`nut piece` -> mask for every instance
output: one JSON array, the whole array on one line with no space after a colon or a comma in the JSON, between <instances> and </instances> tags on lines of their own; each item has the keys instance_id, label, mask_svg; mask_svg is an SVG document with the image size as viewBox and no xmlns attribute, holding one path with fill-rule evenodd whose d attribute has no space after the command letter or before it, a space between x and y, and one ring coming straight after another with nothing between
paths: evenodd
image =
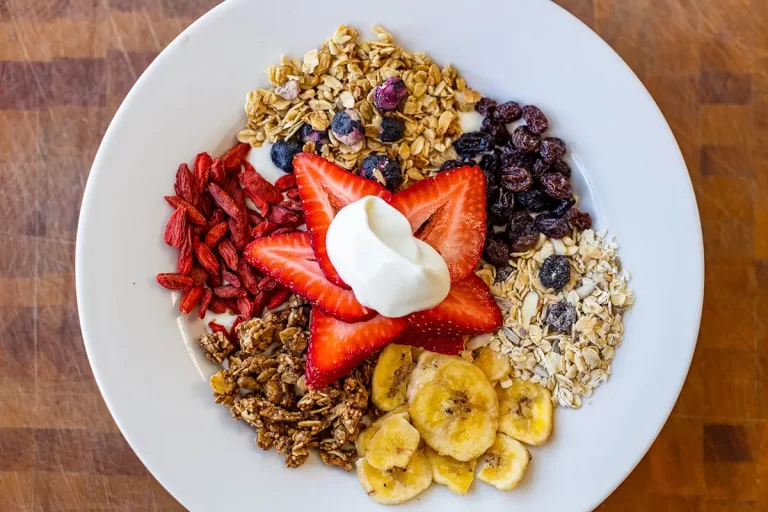
<instances>
[{"instance_id":1,"label":"nut piece","mask_svg":"<svg viewBox=\"0 0 768 512\"><path fill-rule=\"evenodd\" d=\"M206 357L213 362L221 364L226 357L235 351L235 347L224 334L220 332L214 333L206 333L199 340L200 344L205 351Z\"/></svg>"}]
</instances>

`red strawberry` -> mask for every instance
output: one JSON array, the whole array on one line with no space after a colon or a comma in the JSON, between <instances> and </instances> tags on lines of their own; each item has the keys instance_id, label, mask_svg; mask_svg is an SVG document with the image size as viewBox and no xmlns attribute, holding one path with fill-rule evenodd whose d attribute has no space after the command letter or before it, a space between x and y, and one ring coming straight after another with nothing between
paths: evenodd
<instances>
[{"instance_id":1,"label":"red strawberry","mask_svg":"<svg viewBox=\"0 0 768 512\"><path fill-rule=\"evenodd\" d=\"M294 172L303 204L307 226L311 236L312 245L322 271L330 281L338 286L348 288L333 267L328 257L325 242L327 230L336 213L345 206L366 196L377 196L389 201L392 194L378 183L358 177L345 169L318 156L306 153L300 153L293 159Z\"/></svg>"},{"instance_id":2,"label":"red strawberry","mask_svg":"<svg viewBox=\"0 0 768 512\"><path fill-rule=\"evenodd\" d=\"M447 337L441 337L431 336L425 333L408 329L395 339L392 343L422 348L428 351L449 355L458 355L464 348L464 340L463 336Z\"/></svg>"},{"instance_id":3,"label":"red strawberry","mask_svg":"<svg viewBox=\"0 0 768 512\"><path fill-rule=\"evenodd\" d=\"M307 386L312 389L317 389L325 386L350 372L353 368L377 350L383 347L407 328L407 323L403 318L391 319L379 315L367 321L355 323L345 323L314 309L311 316L309 348L307 356L305 377Z\"/></svg>"},{"instance_id":4,"label":"red strawberry","mask_svg":"<svg viewBox=\"0 0 768 512\"><path fill-rule=\"evenodd\" d=\"M375 312L362 306L356 299L352 291L342 289L329 282L323 274L312 250L308 232L298 232L260 238L253 241L245 248L244 255L249 264L257 268L308 300L330 315L347 322L354 322L368 319L374 316Z\"/></svg>"},{"instance_id":5,"label":"red strawberry","mask_svg":"<svg viewBox=\"0 0 768 512\"><path fill-rule=\"evenodd\" d=\"M443 172L435 176L416 183L393 197L389 203L407 217L416 236L436 249L446 261L450 272L452 284L459 282L473 271L482 253L486 230L486 215L485 178L479 167L466 167Z\"/></svg>"},{"instance_id":6,"label":"red strawberry","mask_svg":"<svg viewBox=\"0 0 768 512\"><path fill-rule=\"evenodd\" d=\"M477 334L494 331L502 326L502 314L487 285L477 275L471 274L466 279L451 286L448 296L437 306L431 309L414 313L406 317L412 329L440 337L451 337L464 334Z\"/></svg>"}]
</instances>

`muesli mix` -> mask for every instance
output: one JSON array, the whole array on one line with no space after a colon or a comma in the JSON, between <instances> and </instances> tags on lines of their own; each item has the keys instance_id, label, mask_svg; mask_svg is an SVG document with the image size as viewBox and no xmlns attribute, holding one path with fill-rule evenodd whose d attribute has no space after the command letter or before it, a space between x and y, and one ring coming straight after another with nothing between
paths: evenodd
<instances>
[{"instance_id":1,"label":"muesli mix","mask_svg":"<svg viewBox=\"0 0 768 512\"><path fill-rule=\"evenodd\" d=\"M215 401L256 430L256 446L284 454L287 467L300 467L314 448L326 464L356 471L364 491L378 503L395 504L414 498L434 482L466 495L475 477L506 492L518 486L532 457L528 447L545 444L552 434L554 406L578 408L610 374L612 361L624 335L623 319L634 300L614 242L604 231L595 231L572 188L565 141L548 135L549 120L539 108L510 101L499 103L471 89L451 65L439 67L427 55L397 46L387 30L375 25L376 41L362 41L355 29L342 25L326 43L305 53L302 60L285 57L266 71L272 87L248 92L245 108L248 125L236 136L240 142L218 159L200 152L191 169L183 163L176 172L175 195L164 198L174 208L163 241L179 250L176 272L157 274L160 286L182 292L178 309L185 314L195 313L209 326L199 343L207 358L222 367L210 379ZM415 308L401 316L381 314L361 297L366 274L339 267L331 234L344 209L366 201L356 212L393 219L382 250L413 250L440 260L435 267L407 255L428 290L405 290L402 302L439 295L430 308ZM286 173L273 184L249 162L249 152L268 151L274 166ZM479 130L462 132L462 118L472 111L483 117ZM380 258L379 252L366 250L356 258ZM381 260L393 269L405 259Z\"/></svg>"}]
</instances>

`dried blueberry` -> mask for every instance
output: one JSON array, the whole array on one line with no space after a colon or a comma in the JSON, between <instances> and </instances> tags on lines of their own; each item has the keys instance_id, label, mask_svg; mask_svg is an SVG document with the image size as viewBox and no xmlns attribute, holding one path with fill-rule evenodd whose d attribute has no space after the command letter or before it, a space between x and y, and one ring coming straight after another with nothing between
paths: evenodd
<instances>
[{"instance_id":1,"label":"dried blueberry","mask_svg":"<svg viewBox=\"0 0 768 512\"><path fill-rule=\"evenodd\" d=\"M440 167L440 172L459 168L468 165L467 163L461 160L446 160Z\"/></svg>"},{"instance_id":2,"label":"dried blueberry","mask_svg":"<svg viewBox=\"0 0 768 512\"><path fill-rule=\"evenodd\" d=\"M516 195L516 199L522 207L533 213L541 212L545 210L547 206L546 196L539 188L532 188Z\"/></svg>"},{"instance_id":3,"label":"dried blueberry","mask_svg":"<svg viewBox=\"0 0 768 512\"><path fill-rule=\"evenodd\" d=\"M398 119L390 117L383 117L381 123L379 130L379 137L382 142L389 143L398 141L403 137L405 128L403 122Z\"/></svg>"},{"instance_id":4,"label":"dried blueberry","mask_svg":"<svg viewBox=\"0 0 768 512\"><path fill-rule=\"evenodd\" d=\"M540 176L539 180L546 194L557 199L565 199L571 197L573 192L569 179L557 172L547 172Z\"/></svg>"},{"instance_id":5,"label":"dried blueberry","mask_svg":"<svg viewBox=\"0 0 768 512\"><path fill-rule=\"evenodd\" d=\"M571 178L571 168L565 161L561 160L554 163L551 167L551 171L561 174L567 178Z\"/></svg>"},{"instance_id":6,"label":"dried blueberry","mask_svg":"<svg viewBox=\"0 0 768 512\"><path fill-rule=\"evenodd\" d=\"M493 113L493 119L500 123L505 124L514 122L520 119L522 115L522 109L518 103L510 101L497 106Z\"/></svg>"},{"instance_id":7,"label":"dried blueberry","mask_svg":"<svg viewBox=\"0 0 768 512\"><path fill-rule=\"evenodd\" d=\"M515 149L525 152L532 152L537 150L540 145L540 137L532 132L525 126L519 126L514 131L512 135L512 142Z\"/></svg>"},{"instance_id":8,"label":"dried blueberry","mask_svg":"<svg viewBox=\"0 0 768 512\"><path fill-rule=\"evenodd\" d=\"M331 124L331 129L335 137L342 143L348 145L353 145L363 140L365 136L365 129L360 115L358 111L354 109L346 109L335 114Z\"/></svg>"},{"instance_id":9,"label":"dried blueberry","mask_svg":"<svg viewBox=\"0 0 768 512\"><path fill-rule=\"evenodd\" d=\"M397 109L402 99L407 95L407 91L405 83L400 77L390 77L375 87L373 95L373 103L376 108L383 112L390 112Z\"/></svg>"},{"instance_id":10,"label":"dried blueberry","mask_svg":"<svg viewBox=\"0 0 768 512\"><path fill-rule=\"evenodd\" d=\"M539 235L534 226L534 220L527 212L521 211L515 213L509 218L507 230L507 235L510 245L510 251L515 253L524 252L528 250L534 246L538 240Z\"/></svg>"},{"instance_id":11,"label":"dried blueberry","mask_svg":"<svg viewBox=\"0 0 768 512\"><path fill-rule=\"evenodd\" d=\"M393 192L399 184L400 178L400 168L397 163L386 155L373 155L365 158L362 162L360 172L360 176L367 179L378 182Z\"/></svg>"},{"instance_id":12,"label":"dried blueberry","mask_svg":"<svg viewBox=\"0 0 768 512\"><path fill-rule=\"evenodd\" d=\"M544 161L551 164L558 161L561 161L566 152L566 147L565 142L558 138L554 137L544 137L541 142L539 152Z\"/></svg>"},{"instance_id":13,"label":"dried blueberry","mask_svg":"<svg viewBox=\"0 0 768 512\"><path fill-rule=\"evenodd\" d=\"M565 213L565 218L575 230L581 231L588 229L592 227L592 219L590 213L582 212L574 207L569 210Z\"/></svg>"},{"instance_id":14,"label":"dried blueberry","mask_svg":"<svg viewBox=\"0 0 768 512\"><path fill-rule=\"evenodd\" d=\"M553 199L550 204L550 209L552 213L556 216L561 217L575 204L575 199L572 197L565 199L559 199L557 200Z\"/></svg>"},{"instance_id":15,"label":"dried blueberry","mask_svg":"<svg viewBox=\"0 0 768 512\"><path fill-rule=\"evenodd\" d=\"M493 192L491 196L488 197L488 213L493 222L498 225L502 225L506 224L514 209L515 203L514 194L499 188Z\"/></svg>"},{"instance_id":16,"label":"dried blueberry","mask_svg":"<svg viewBox=\"0 0 768 512\"><path fill-rule=\"evenodd\" d=\"M508 166L510 167L505 167L501 170L500 183L502 187L512 192L523 192L529 189L533 182L531 174L525 168L517 166Z\"/></svg>"},{"instance_id":17,"label":"dried blueberry","mask_svg":"<svg viewBox=\"0 0 768 512\"><path fill-rule=\"evenodd\" d=\"M496 271L495 282L505 282L510 276L513 272L513 267L504 265L506 266L501 266L497 267Z\"/></svg>"},{"instance_id":18,"label":"dried blueberry","mask_svg":"<svg viewBox=\"0 0 768 512\"><path fill-rule=\"evenodd\" d=\"M296 154L302 152L302 144L297 141L289 140L278 140L271 146L270 155L273 164L288 174L294 172L293 164L293 160Z\"/></svg>"},{"instance_id":19,"label":"dried blueberry","mask_svg":"<svg viewBox=\"0 0 768 512\"><path fill-rule=\"evenodd\" d=\"M481 130L492 136L495 144L499 146L503 146L507 144L509 140L509 133L507 130L505 125L500 123L489 117L487 117L482 121Z\"/></svg>"},{"instance_id":20,"label":"dried blueberry","mask_svg":"<svg viewBox=\"0 0 768 512\"><path fill-rule=\"evenodd\" d=\"M571 230L566 220L551 213L542 213L535 218L535 226L538 231L550 238L557 239L561 239L571 234Z\"/></svg>"},{"instance_id":21,"label":"dried blueberry","mask_svg":"<svg viewBox=\"0 0 768 512\"><path fill-rule=\"evenodd\" d=\"M330 142L327 130L314 130L310 124L306 123L301 129L300 136L303 143L313 142L317 149Z\"/></svg>"},{"instance_id":22,"label":"dried blueberry","mask_svg":"<svg viewBox=\"0 0 768 512\"><path fill-rule=\"evenodd\" d=\"M496 266L503 266L508 264L509 256L509 247L499 238L492 236L487 236L483 253L483 258L489 263Z\"/></svg>"},{"instance_id":23,"label":"dried blueberry","mask_svg":"<svg viewBox=\"0 0 768 512\"><path fill-rule=\"evenodd\" d=\"M540 134L544 132L548 129L548 119L539 108L533 105L526 105L522 110L522 115L529 130L535 134Z\"/></svg>"},{"instance_id":24,"label":"dried blueberry","mask_svg":"<svg viewBox=\"0 0 768 512\"><path fill-rule=\"evenodd\" d=\"M546 318L546 323L552 330L564 332L568 332L576 321L577 317L577 313L575 307L567 300L562 300L549 306Z\"/></svg>"},{"instance_id":25,"label":"dried blueberry","mask_svg":"<svg viewBox=\"0 0 768 512\"><path fill-rule=\"evenodd\" d=\"M493 144L493 138L487 133L477 131L475 132L469 132L462 135L453 143L453 147L461 158L466 159L472 158L478 156L492 148Z\"/></svg>"},{"instance_id":26,"label":"dried blueberry","mask_svg":"<svg viewBox=\"0 0 768 512\"><path fill-rule=\"evenodd\" d=\"M489 98L481 98L479 102L475 104L475 111L479 113L484 116L488 116L492 114L495 109L497 105L497 102Z\"/></svg>"},{"instance_id":27,"label":"dried blueberry","mask_svg":"<svg viewBox=\"0 0 768 512\"><path fill-rule=\"evenodd\" d=\"M539 274L539 279L541 283L545 288L549 288L557 290L561 290L570 280L570 264L565 256L553 254L546 258L542 264Z\"/></svg>"}]
</instances>

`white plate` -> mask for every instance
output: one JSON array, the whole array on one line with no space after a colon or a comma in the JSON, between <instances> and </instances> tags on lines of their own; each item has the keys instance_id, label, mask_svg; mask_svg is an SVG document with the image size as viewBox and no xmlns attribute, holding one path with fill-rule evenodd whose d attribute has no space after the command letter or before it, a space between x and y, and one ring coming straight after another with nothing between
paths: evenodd
<instances>
[{"instance_id":1,"label":"white plate","mask_svg":"<svg viewBox=\"0 0 768 512\"><path fill-rule=\"evenodd\" d=\"M697 336L703 294L703 250L697 209L685 166L670 129L644 87L615 53L585 26L551 2L474 0L471 5L436 0L371 2L339 0L330 3L294 0L286 4L232 0L214 9L177 38L140 78L113 120L98 153L85 191L77 242L77 292L82 329L91 364L102 393L123 434L146 466L181 503L195 511L255 509L360 511L376 508L354 476L315 462L295 471L283 468L283 457L256 448L252 429L231 419L226 409L213 403L206 379L214 370L182 333L197 333L201 326L176 317L175 298L154 283L155 273L175 269L176 251L164 246L161 235L170 212L162 197L171 194L176 166L204 149L216 153L228 147L244 121L242 108L246 92L267 82L263 70L283 53L298 57L330 36L339 24L346 23L368 32L374 22L388 27L407 48L425 50L439 62L453 62L471 86L492 97L538 104L551 119L551 132L567 141L579 172L578 184L598 224L617 235L625 268L631 269L638 302L627 320L626 339L618 351L612 376L579 411L557 410L555 435L547 446L535 450L531 470L520 489L505 494L477 481L469 497L458 497L438 485L401 509L457 511L461 509L582 511L592 509L620 483L643 456L668 417L686 376Z\"/></svg>"}]
</instances>

